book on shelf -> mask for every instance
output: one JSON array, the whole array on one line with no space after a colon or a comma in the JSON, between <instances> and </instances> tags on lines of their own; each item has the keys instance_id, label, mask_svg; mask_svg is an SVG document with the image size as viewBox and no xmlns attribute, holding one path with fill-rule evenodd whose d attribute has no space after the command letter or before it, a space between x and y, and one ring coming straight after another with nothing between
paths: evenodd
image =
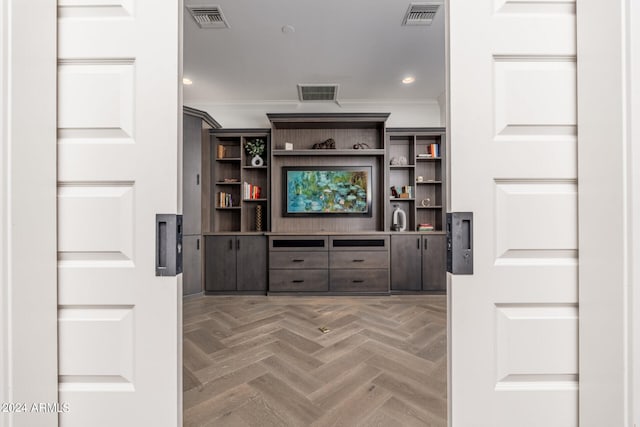
<instances>
[{"instance_id":1,"label":"book on shelf","mask_svg":"<svg viewBox=\"0 0 640 427\"><path fill-rule=\"evenodd\" d=\"M218 195L218 207L223 208L233 207L233 198L231 193L223 192L219 192Z\"/></svg>"},{"instance_id":2,"label":"book on shelf","mask_svg":"<svg viewBox=\"0 0 640 427\"><path fill-rule=\"evenodd\" d=\"M440 145L436 143L432 143L427 147L427 151L433 159L434 158L439 158L440 156Z\"/></svg>"},{"instance_id":3,"label":"book on shelf","mask_svg":"<svg viewBox=\"0 0 640 427\"><path fill-rule=\"evenodd\" d=\"M244 181L243 190L243 197L245 200L256 199L260 199L261 197L261 187L245 182Z\"/></svg>"},{"instance_id":4,"label":"book on shelf","mask_svg":"<svg viewBox=\"0 0 640 427\"><path fill-rule=\"evenodd\" d=\"M407 185L402 187L402 193L407 193L409 198L414 198L414 190L413 186L409 186Z\"/></svg>"},{"instance_id":5,"label":"book on shelf","mask_svg":"<svg viewBox=\"0 0 640 427\"><path fill-rule=\"evenodd\" d=\"M419 223L417 230L420 231L434 231L434 227L433 224L429 223L421 223L420 225Z\"/></svg>"}]
</instances>

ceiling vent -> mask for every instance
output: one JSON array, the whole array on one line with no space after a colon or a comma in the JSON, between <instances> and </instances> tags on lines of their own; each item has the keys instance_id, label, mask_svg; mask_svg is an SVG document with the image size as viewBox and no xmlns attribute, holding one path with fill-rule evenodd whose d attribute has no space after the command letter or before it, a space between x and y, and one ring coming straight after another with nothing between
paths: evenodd
<instances>
[{"instance_id":1,"label":"ceiling vent","mask_svg":"<svg viewBox=\"0 0 640 427\"><path fill-rule=\"evenodd\" d=\"M200 28L229 28L229 25L225 19L219 5L215 5L211 6L185 6Z\"/></svg>"},{"instance_id":2,"label":"ceiling vent","mask_svg":"<svg viewBox=\"0 0 640 427\"><path fill-rule=\"evenodd\" d=\"M298 84L298 90L299 100L304 102L315 101L315 102L322 101L330 101L334 102L337 101L338 84Z\"/></svg>"},{"instance_id":3,"label":"ceiling vent","mask_svg":"<svg viewBox=\"0 0 640 427\"><path fill-rule=\"evenodd\" d=\"M434 18L441 4L436 2L423 2L419 3L411 3L404 17L403 26L431 25Z\"/></svg>"}]
</instances>

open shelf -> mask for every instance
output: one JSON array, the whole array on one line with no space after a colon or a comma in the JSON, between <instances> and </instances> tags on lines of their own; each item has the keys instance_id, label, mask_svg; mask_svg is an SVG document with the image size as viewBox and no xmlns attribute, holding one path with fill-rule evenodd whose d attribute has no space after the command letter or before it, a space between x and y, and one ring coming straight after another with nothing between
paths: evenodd
<instances>
[{"instance_id":1,"label":"open shelf","mask_svg":"<svg viewBox=\"0 0 640 427\"><path fill-rule=\"evenodd\" d=\"M399 193L401 189L408 187L411 198L397 198L389 197L387 204L387 215L390 219L395 204L399 204L401 209L405 211L408 220L407 229L416 231L418 224L429 223L433 225L435 232L442 232L446 219L446 199L446 193L444 184L446 151L445 128L387 128L388 150L388 162L405 157L410 165L388 165L388 182L387 191L394 186ZM420 156L420 154L431 153L434 149L437 157ZM422 206L422 200L429 200L430 206Z\"/></svg>"},{"instance_id":2,"label":"open shelf","mask_svg":"<svg viewBox=\"0 0 640 427\"><path fill-rule=\"evenodd\" d=\"M207 218L204 223L203 231L211 233L243 233L256 231L256 206L261 205L262 215L262 223L265 230L269 227L269 186L270 168L269 164L270 142L270 129L211 129L209 134L207 174L208 178L202 189L208 199L205 214ZM253 166L245 148L247 142L262 138L265 146L262 157L266 164L259 166ZM244 199L245 183L261 188L260 199ZM230 195L233 205L229 206L221 206L219 199L222 193ZM236 179L230 183L224 179Z\"/></svg>"},{"instance_id":3,"label":"open shelf","mask_svg":"<svg viewBox=\"0 0 640 427\"><path fill-rule=\"evenodd\" d=\"M384 156L386 150L382 149L306 149L286 150L278 149L273 151L273 156Z\"/></svg>"}]
</instances>

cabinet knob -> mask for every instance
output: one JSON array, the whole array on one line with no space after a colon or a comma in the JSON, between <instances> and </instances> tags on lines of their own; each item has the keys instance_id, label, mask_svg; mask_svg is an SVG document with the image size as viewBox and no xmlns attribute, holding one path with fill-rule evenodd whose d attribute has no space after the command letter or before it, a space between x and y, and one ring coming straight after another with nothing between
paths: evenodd
<instances>
[{"instance_id":1,"label":"cabinet knob","mask_svg":"<svg viewBox=\"0 0 640 427\"><path fill-rule=\"evenodd\" d=\"M363 283L364 281L365 280L355 279L351 282L356 283Z\"/></svg>"},{"instance_id":2,"label":"cabinet knob","mask_svg":"<svg viewBox=\"0 0 640 427\"><path fill-rule=\"evenodd\" d=\"M357 262L358 263L363 262L366 260L360 259L354 259L353 262Z\"/></svg>"},{"instance_id":3,"label":"cabinet knob","mask_svg":"<svg viewBox=\"0 0 640 427\"><path fill-rule=\"evenodd\" d=\"M292 281L294 283L303 283L304 281L305 280L297 279Z\"/></svg>"},{"instance_id":4,"label":"cabinet knob","mask_svg":"<svg viewBox=\"0 0 640 427\"><path fill-rule=\"evenodd\" d=\"M304 262L304 259L293 259L292 262L299 263Z\"/></svg>"}]
</instances>

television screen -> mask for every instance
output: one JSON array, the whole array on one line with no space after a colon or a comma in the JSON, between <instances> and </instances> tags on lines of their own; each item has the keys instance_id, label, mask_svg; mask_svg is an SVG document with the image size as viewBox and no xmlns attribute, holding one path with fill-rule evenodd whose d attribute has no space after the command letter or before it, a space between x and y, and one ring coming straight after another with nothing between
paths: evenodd
<instances>
[{"instance_id":1,"label":"television screen","mask_svg":"<svg viewBox=\"0 0 640 427\"><path fill-rule=\"evenodd\" d=\"M352 166L308 167L283 167L284 216L309 215L322 215L326 214L371 216L371 166Z\"/></svg>"}]
</instances>

